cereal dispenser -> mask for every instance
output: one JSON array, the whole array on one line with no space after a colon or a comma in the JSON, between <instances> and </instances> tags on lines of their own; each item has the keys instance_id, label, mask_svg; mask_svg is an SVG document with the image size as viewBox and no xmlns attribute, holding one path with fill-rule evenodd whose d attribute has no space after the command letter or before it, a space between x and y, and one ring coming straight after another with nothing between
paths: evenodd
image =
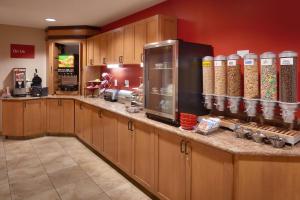
<instances>
[{"instance_id":1,"label":"cereal dispenser","mask_svg":"<svg viewBox=\"0 0 300 200\"><path fill-rule=\"evenodd\" d=\"M203 80L203 94L205 101L205 107L208 109L212 109L212 99L214 92L214 76L213 61L213 57L211 56L207 56L202 59Z\"/></svg>"},{"instance_id":2,"label":"cereal dispenser","mask_svg":"<svg viewBox=\"0 0 300 200\"><path fill-rule=\"evenodd\" d=\"M277 102L277 77L276 60L276 56L274 53L270 52L266 52L262 54L261 54L260 58L261 74L260 87L261 101L263 114L264 118L269 120L273 119L274 115L274 109Z\"/></svg>"},{"instance_id":3,"label":"cereal dispenser","mask_svg":"<svg viewBox=\"0 0 300 200\"><path fill-rule=\"evenodd\" d=\"M239 108L239 104L241 97L241 81L240 62L239 63L240 58L241 57L236 54L233 54L227 57L227 93L229 104L229 108L231 113L237 113Z\"/></svg>"},{"instance_id":4,"label":"cereal dispenser","mask_svg":"<svg viewBox=\"0 0 300 200\"><path fill-rule=\"evenodd\" d=\"M297 67L297 61L298 55L296 52L288 51L284 51L279 54L280 59L279 92L279 99L280 103L279 104L281 108L283 120L287 123L293 123L295 118L295 113L298 107L297 94L297 76L298 72Z\"/></svg>"},{"instance_id":5,"label":"cereal dispenser","mask_svg":"<svg viewBox=\"0 0 300 200\"><path fill-rule=\"evenodd\" d=\"M258 65L257 61L258 57L256 54L250 53L244 56L244 99L247 115L250 117L254 117L256 114L256 107L259 100L259 82Z\"/></svg>"},{"instance_id":6,"label":"cereal dispenser","mask_svg":"<svg viewBox=\"0 0 300 200\"><path fill-rule=\"evenodd\" d=\"M224 111L225 107L224 105L226 94L226 57L222 55L221 55L214 57L214 84L214 94L216 101L215 105L216 105L217 110L222 111Z\"/></svg>"}]
</instances>

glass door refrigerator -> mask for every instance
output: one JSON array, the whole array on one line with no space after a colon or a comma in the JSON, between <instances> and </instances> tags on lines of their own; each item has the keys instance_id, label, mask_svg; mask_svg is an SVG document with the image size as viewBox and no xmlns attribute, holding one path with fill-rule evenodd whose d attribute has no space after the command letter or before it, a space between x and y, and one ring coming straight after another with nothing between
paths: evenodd
<instances>
[{"instance_id":1,"label":"glass door refrigerator","mask_svg":"<svg viewBox=\"0 0 300 200\"><path fill-rule=\"evenodd\" d=\"M179 113L184 112L199 115L204 115L208 113L204 106L204 100L202 94L202 58L206 56L213 56L213 50L212 46L187 42L180 40L168 40L160 42L147 44L144 48L144 95L144 105L147 117L153 119L177 126L179 126Z\"/></svg>"}]
</instances>

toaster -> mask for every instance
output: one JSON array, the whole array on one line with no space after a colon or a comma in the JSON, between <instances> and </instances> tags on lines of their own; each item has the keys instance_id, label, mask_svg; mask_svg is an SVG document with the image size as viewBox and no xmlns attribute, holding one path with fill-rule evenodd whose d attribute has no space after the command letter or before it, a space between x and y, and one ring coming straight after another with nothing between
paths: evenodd
<instances>
[{"instance_id":1,"label":"toaster","mask_svg":"<svg viewBox=\"0 0 300 200\"><path fill-rule=\"evenodd\" d=\"M116 89L106 89L104 92L104 98L106 101L110 101L113 102L117 101L118 97L118 90Z\"/></svg>"}]
</instances>

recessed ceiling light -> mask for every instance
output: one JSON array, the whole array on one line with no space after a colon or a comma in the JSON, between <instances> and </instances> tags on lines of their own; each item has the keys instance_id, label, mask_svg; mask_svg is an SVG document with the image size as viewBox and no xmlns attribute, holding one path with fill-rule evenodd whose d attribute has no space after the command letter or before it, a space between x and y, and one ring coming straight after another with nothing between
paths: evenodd
<instances>
[{"instance_id":1,"label":"recessed ceiling light","mask_svg":"<svg viewBox=\"0 0 300 200\"><path fill-rule=\"evenodd\" d=\"M53 18L46 18L45 20L48 22L55 22L57 20Z\"/></svg>"}]
</instances>

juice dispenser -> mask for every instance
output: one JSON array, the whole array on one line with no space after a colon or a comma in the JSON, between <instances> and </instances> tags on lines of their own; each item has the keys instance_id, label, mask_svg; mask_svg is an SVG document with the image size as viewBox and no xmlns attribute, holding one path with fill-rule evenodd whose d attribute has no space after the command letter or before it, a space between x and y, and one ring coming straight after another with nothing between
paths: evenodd
<instances>
[{"instance_id":1,"label":"juice dispenser","mask_svg":"<svg viewBox=\"0 0 300 200\"><path fill-rule=\"evenodd\" d=\"M14 83L13 90L13 96L19 97L23 97L26 96L26 68L13 68L13 85Z\"/></svg>"}]
</instances>

